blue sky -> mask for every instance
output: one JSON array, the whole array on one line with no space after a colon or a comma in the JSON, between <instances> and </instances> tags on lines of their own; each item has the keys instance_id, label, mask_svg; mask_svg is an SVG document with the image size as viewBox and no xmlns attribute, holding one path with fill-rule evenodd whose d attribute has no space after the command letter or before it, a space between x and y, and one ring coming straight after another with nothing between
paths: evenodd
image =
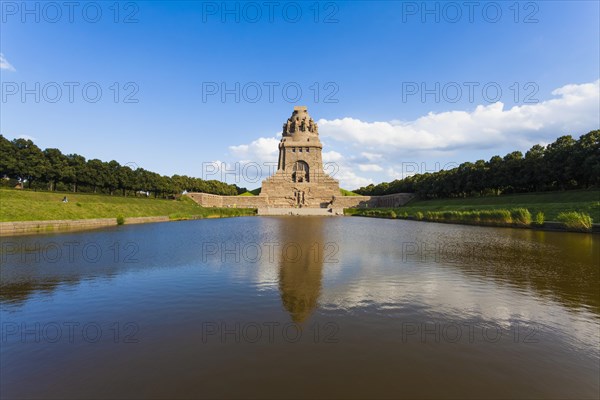
<instances>
[{"instance_id":1,"label":"blue sky","mask_svg":"<svg viewBox=\"0 0 600 400\"><path fill-rule=\"evenodd\" d=\"M576 136L599 127L600 10L598 1L474 2L471 9L462 2L272 2L227 2L120 2L78 2L70 9L61 2L1 2L1 132L6 138L31 137L41 148L54 147L91 158L129 163L167 175L177 173L225 180L252 188L261 185L245 166L251 161L263 166L263 174L268 174L268 163L276 161L278 134L295 105L308 105L311 116L319 122L325 161L332 163L330 170L346 189L401 177L412 172L430 171L519 149L525 152L533 143L547 143L566 133ZM226 166L222 172L215 172L211 165ZM221 97L223 87L230 92Z\"/></svg>"}]
</instances>

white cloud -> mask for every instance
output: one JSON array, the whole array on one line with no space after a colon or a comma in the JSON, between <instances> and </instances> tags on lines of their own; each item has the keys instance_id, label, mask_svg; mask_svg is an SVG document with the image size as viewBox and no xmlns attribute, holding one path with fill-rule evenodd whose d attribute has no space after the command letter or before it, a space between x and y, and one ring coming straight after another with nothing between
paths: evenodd
<instances>
[{"instance_id":1,"label":"white cloud","mask_svg":"<svg viewBox=\"0 0 600 400\"><path fill-rule=\"evenodd\" d=\"M382 160L383 156L382 154L371 153L367 152L361 152L360 155L368 160L368 161L373 162L379 161Z\"/></svg>"},{"instance_id":2,"label":"white cloud","mask_svg":"<svg viewBox=\"0 0 600 400\"><path fill-rule=\"evenodd\" d=\"M389 167L386 172L389 177L393 180L400 179L404 177L404 175L403 173L398 171L394 168L393 167Z\"/></svg>"},{"instance_id":3,"label":"white cloud","mask_svg":"<svg viewBox=\"0 0 600 400\"><path fill-rule=\"evenodd\" d=\"M353 171L353 167L345 164L338 164L338 170L331 174L331 175L340 182L340 187L345 189L352 190L373 183L372 179L366 178L359 176Z\"/></svg>"},{"instance_id":4,"label":"white cloud","mask_svg":"<svg viewBox=\"0 0 600 400\"><path fill-rule=\"evenodd\" d=\"M352 118L329 120L322 119L318 121L321 135L345 143L349 142L362 149L384 153L424 151L452 151L458 148L488 148L506 142L523 146L545 141L552 141L560 135L570 133L584 133L600 126L600 118L598 110L600 106L600 80L591 83L566 85L551 92L556 98L529 105L515 106L506 110L503 103L499 102L485 106L479 104L474 111L450 111L438 113L430 113L412 121L367 122ZM371 152L362 152L365 156Z\"/></svg>"},{"instance_id":5,"label":"white cloud","mask_svg":"<svg viewBox=\"0 0 600 400\"><path fill-rule=\"evenodd\" d=\"M14 67L8 62L3 53L0 53L0 69L5 70L12 71L16 71Z\"/></svg>"},{"instance_id":6,"label":"white cloud","mask_svg":"<svg viewBox=\"0 0 600 400\"><path fill-rule=\"evenodd\" d=\"M276 162L278 157L278 148L279 140L275 137L260 137L249 144L245 144L234 146L230 146L229 148L232 154L239 159L257 162Z\"/></svg>"},{"instance_id":7,"label":"white cloud","mask_svg":"<svg viewBox=\"0 0 600 400\"><path fill-rule=\"evenodd\" d=\"M323 152L322 156L325 172L339 181L341 187L350 190L373 183L371 179L365 178L357 175L354 171L354 165L350 157L346 157L337 151L331 150L332 151Z\"/></svg>"},{"instance_id":8,"label":"white cloud","mask_svg":"<svg viewBox=\"0 0 600 400\"><path fill-rule=\"evenodd\" d=\"M367 172L378 172L383 170L384 169L380 166L376 164L358 164L358 167L360 171Z\"/></svg>"},{"instance_id":9,"label":"white cloud","mask_svg":"<svg viewBox=\"0 0 600 400\"><path fill-rule=\"evenodd\" d=\"M322 159L324 163L330 163L339 162L343 160L344 158L341 154L335 151L330 151L326 152L322 152Z\"/></svg>"}]
</instances>

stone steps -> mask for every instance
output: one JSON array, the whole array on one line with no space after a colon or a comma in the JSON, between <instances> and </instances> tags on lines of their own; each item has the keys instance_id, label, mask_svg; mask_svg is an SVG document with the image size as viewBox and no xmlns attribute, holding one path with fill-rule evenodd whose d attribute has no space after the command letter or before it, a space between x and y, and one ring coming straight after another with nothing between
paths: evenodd
<instances>
[{"instance_id":1,"label":"stone steps","mask_svg":"<svg viewBox=\"0 0 600 400\"><path fill-rule=\"evenodd\" d=\"M336 209L318 208L310 207L296 208L262 207L258 209L258 215L265 216L336 216L343 215L343 209Z\"/></svg>"}]
</instances>

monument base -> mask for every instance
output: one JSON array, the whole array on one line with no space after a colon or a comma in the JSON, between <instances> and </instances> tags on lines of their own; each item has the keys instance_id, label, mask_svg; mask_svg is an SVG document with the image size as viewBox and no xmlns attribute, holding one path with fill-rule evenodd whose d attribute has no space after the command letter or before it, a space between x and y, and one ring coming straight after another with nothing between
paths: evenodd
<instances>
[{"instance_id":1,"label":"monument base","mask_svg":"<svg viewBox=\"0 0 600 400\"><path fill-rule=\"evenodd\" d=\"M268 198L268 205L271 207L291 208L296 207L321 208L330 208L335 198L340 196L340 191L338 181L323 173L313 175L313 181L309 182L291 182L285 172L280 170L263 182L259 197L264 197Z\"/></svg>"},{"instance_id":2,"label":"monument base","mask_svg":"<svg viewBox=\"0 0 600 400\"><path fill-rule=\"evenodd\" d=\"M261 216L343 216L343 209L337 208L328 208L314 208L310 207L294 208L268 207L262 207L258 209L257 214Z\"/></svg>"}]
</instances>

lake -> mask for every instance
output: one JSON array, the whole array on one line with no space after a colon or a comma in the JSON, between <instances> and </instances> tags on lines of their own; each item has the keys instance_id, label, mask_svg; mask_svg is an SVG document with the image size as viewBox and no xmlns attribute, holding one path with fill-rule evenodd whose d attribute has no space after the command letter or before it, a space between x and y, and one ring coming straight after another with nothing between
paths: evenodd
<instances>
[{"instance_id":1,"label":"lake","mask_svg":"<svg viewBox=\"0 0 600 400\"><path fill-rule=\"evenodd\" d=\"M95 231L2 238L0 313L2 327L0 393L3 398L197 398L201 397L320 398L598 398L600 391L600 235L481 227L353 217L242 217L113 227Z\"/></svg>"}]
</instances>

